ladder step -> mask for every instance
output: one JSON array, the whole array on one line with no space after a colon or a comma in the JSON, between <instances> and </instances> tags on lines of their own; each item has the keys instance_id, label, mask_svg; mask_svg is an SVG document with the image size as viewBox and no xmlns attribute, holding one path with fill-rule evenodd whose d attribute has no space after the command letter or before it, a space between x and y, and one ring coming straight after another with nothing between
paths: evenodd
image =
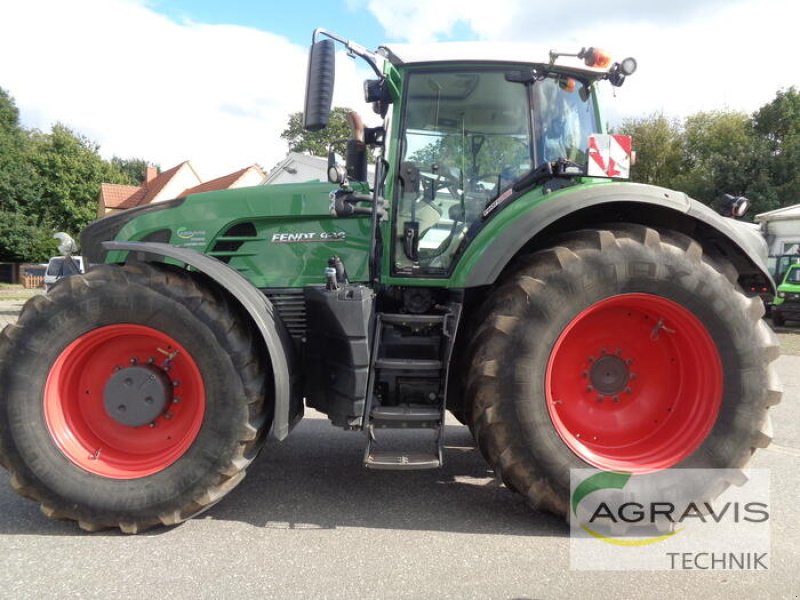
<instances>
[{"instance_id":1,"label":"ladder step","mask_svg":"<svg viewBox=\"0 0 800 600\"><path fill-rule=\"evenodd\" d=\"M384 313L379 316L384 323L388 323L411 326L416 325L435 324L439 324L443 323L445 315L430 315L402 314Z\"/></svg>"},{"instance_id":2,"label":"ladder step","mask_svg":"<svg viewBox=\"0 0 800 600\"><path fill-rule=\"evenodd\" d=\"M440 467L441 463L439 458L436 454L421 452L411 452L399 453L388 451L373 450L366 458L364 464L366 468L377 470L413 470L432 469Z\"/></svg>"},{"instance_id":3,"label":"ladder step","mask_svg":"<svg viewBox=\"0 0 800 600\"><path fill-rule=\"evenodd\" d=\"M402 406L378 406L372 409L371 416L374 421L405 422L411 421L422 422L437 422L441 420L442 416L441 409L430 407Z\"/></svg>"},{"instance_id":4,"label":"ladder step","mask_svg":"<svg viewBox=\"0 0 800 600\"><path fill-rule=\"evenodd\" d=\"M402 370L438 370L442 369L442 362L438 360L402 359L396 358L379 358L375 360L374 366L379 369Z\"/></svg>"}]
</instances>

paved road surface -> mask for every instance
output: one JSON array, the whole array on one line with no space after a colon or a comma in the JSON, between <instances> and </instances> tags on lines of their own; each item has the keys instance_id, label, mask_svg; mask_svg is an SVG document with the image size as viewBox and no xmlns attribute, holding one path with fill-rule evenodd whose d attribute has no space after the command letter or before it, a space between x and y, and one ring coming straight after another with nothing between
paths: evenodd
<instances>
[{"instance_id":1,"label":"paved road surface","mask_svg":"<svg viewBox=\"0 0 800 600\"><path fill-rule=\"evenodd\" d=\"M783 356L778 362L786 393L782 404L774 409L775 436L773 445L756 456L753 466L772 470L772 569L768 572L697 572L610 573L569 571L567 526L551 516L531 512L492 478L465 428L452 424L446 431L446 465L441 471L408 473L369 472L360 467L363 436L334 429L318 414L304 420L285 443L268 445L240 487L202 517L177 527L130 537L114 532L86 534L70 523L48 521L33 503L12 493L4 473L0 474L0 598L303 598L496 598L500 599L531 598L798 598L800 591L798 530L800 493L800 356Z\"/></svg>"}]
</instances>

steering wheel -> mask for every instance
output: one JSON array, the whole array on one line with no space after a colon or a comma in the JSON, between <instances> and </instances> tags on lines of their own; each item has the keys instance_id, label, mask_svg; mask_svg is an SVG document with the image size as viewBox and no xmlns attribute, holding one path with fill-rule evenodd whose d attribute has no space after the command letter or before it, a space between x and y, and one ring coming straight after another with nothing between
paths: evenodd
<instances>
[{"instance_id":1,"label":"steering wheel","mask_svg":"<svg viewBox=\"0 0 800 600\"><path fill-rule=\"evenodd\" d=\"M436 192L445 188L453 199L460 199L461 195L461 182L459 178L451 173L449 169L438 170L437 168L434 172L436 176L432 177L421 176L421 180L423 200L430 203L436 196Z\"/></svg>"}]
</instances>

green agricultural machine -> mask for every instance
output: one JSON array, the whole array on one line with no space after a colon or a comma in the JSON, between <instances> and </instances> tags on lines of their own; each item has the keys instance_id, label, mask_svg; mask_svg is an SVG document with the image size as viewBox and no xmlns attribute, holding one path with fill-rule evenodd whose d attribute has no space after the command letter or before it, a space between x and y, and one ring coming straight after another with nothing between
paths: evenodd
<instances>
[{"instance_id":1,"label":"green agricultural machine","mask_svg":"<svg viewBox=\"0 0 800 600\"><path fill-rule=\"evenodd\" d=\"M327 415L333 426L363 434L365 468L402 470L436 468L444 461L442 434L447 410L469 428L495 475L537 509L567 514L571 468L646 473L671 468L739 468L770 441L768 410L782 396L772 363L780 351L775 337L762 321L763 304L742 291L753 286L775 288L766 267L766 246L758 235L676 191L622 181L631 163L630 139L605 133L596 92L599 85L621 86L637 67L632 58L616 63L594 48L536 58L517 52L500 59L459 47L368 49L318 29L311 48L304 115L307 130L325 128L331 106L336 43L375 71L363 91L383 125L367 128L355 113L344 165L329 157L329 182L266 186L196 194L115 214L91 224L81 235L82 255L94 266L27 302L17 323L4 329L0 338L0 459L15 491L38 502L47 517L76 520L87 531L115 526L128 533L179 523L206 510L238 484L267 439L284 440L309 406ZM396 436L418 428L411 447L395 447Z\"/></svg>"}]
</instances>

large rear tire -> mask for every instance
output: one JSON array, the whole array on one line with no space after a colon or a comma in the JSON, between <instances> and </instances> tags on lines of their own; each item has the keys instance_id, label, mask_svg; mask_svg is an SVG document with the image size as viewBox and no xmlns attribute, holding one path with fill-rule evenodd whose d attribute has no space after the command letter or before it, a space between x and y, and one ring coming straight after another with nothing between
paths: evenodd
<instances>
[{"instance_id":1,"label":"large rear tire","mask_svg":"<svg viewBox=\"0 0 800 600\"><path fill-rule=\"evenodd\" d=\"M167 268L134 263L122 267L103 266L63 280L47 295L29 300L16 324L3 329L0 344L0 462L9 470L15 491L38 502L47 517L73 519L86 531L114 527L131 534L159 524L174 525L209 508L239 483L262 445L269 415L264 401L265 375L256 343L236 309L198 276Z\"/></svg>"},{"instance_id":2,"label":"large rear tire","mask_svg":"<svg viewBox=\"0 0 800 600\"><path fill-rule=\"evenodd\" d=\"M780 401L780 386L771 362L780 354L776 338L762 320L763 306L759 298L747 298L737 286L735 270L704 255L699 244L679 234L623 224L606 229L571 233L556 246L521 258L487 301L486 314L472 339L467 395L473 433L485 458L509 487L525 496L531 505L564 516L568 509L570 468L584 468L641 473L670 468L741 468L756 449L770 444L768 408Z\"/></svg>"}]
</instances>

